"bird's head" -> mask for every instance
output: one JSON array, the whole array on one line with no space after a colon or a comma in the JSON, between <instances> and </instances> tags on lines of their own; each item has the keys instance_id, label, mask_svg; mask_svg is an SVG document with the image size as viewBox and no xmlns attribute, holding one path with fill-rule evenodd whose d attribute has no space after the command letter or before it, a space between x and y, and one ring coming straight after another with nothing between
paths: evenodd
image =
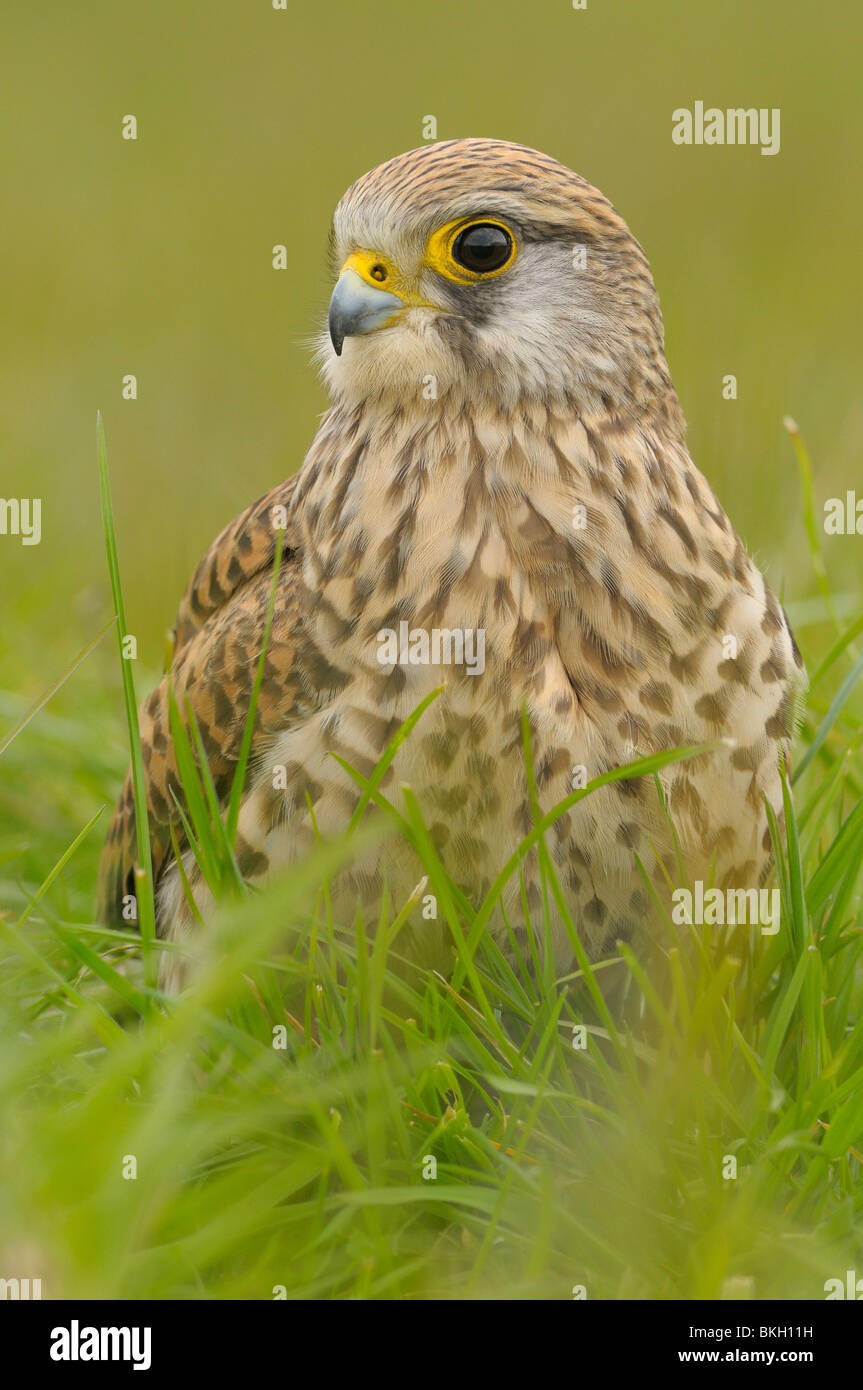
<instances>
[{"instance_id":1,"label":"bird's head","mask_svg":"<svg viewBox=\"0 0 863 1390\"><path fill-rule=\"evenodd\" d=\"M391 398L403 404L411 394L474 400L483 397L505 409L527 400L593 413L649 409L651 400L673 392L664 357L661 315L647 259L620 216L598 189L550 157L517 144L489 139L464 139L423 146L380 165L353 184L336 208L332 237L337 282L330 302L328 332L320 341L324 375L336 399L349 403Z\"/></svg>"}]
</instances>

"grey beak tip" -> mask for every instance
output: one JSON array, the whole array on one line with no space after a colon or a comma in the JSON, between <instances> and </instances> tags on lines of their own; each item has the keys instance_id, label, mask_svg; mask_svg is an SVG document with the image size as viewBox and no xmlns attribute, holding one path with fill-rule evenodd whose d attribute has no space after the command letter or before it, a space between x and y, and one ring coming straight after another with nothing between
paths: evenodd
<instances>
[{"instance_id":1,"label":"grey beak tip","mask_svg":"<svg viewBox=\"0 0 863 1390\"><path fill-rule=\"evenodd\" d=\"M341 356L345 334L340 330L336 323L337 315L331 307L328 319L328 327L331 340L334 350L337 356Z\"/></svg>"}]
</instances>

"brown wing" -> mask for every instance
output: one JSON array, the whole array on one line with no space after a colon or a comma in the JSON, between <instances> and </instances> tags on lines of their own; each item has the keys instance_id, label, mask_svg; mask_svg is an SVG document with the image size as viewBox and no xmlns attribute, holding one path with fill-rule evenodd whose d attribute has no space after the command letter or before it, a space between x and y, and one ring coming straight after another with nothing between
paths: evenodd
<instances>
[{"instance_id":1,"label":"brown wing","mask_svg":"<svg viewBox=\"0 0 863 1390\"><path fill-rule=\"evenodd\" d=\"M179 709L184 710L187 697L192 705L219 797L225 799L231 787L259 659L271 587L275 540L271 509L276 506L288 508L295 484L293 477L253 504L221 533L197 568L179 608L170 670L144 703L139 713L148 806L150 840L155 884L172 859L171 825L183 845L182 829L172 792L182 800L169 724L169 688L172 683ZM253 751L258 740L285 727L295 715L295 694L291 680L297 624L297 587L299 564L289 520L261 690L256 713ZM137 861L136 828L131 772L127 774L101 858L96 921L122 925L123 895L135 894L134 869Z\"/></svg>"},{"instance_id":2,"label":"brown wing","mask_svg":"<svg viewBox=\"0 0 863 1390\"><path fill-rule=\"evenodd\" d=\"M272 564L275 551L275 532L273 524L273 510L276 506L289 510L298 475L294 475L253 503L220 533L198 565L180 604L173 632L175 655L217 610L227 602L244 582ZM285 533L286 561L294 537L289 528Z\"/></svg>"}]
</instances>

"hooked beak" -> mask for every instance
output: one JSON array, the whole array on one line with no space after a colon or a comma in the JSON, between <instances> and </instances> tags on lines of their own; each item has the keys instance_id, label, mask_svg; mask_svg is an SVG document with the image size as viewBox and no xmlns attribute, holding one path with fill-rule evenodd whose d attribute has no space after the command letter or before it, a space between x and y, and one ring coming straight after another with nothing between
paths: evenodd
<instances>
[{"instance_id":1,"label":"hooked beak","mask_svg":"<svg viewBox=\"0 0 863 1390\"><path fill-rule=\"evenodd\" d=\"M405 307L405 300L398 295L375 287L348 265L342 271L331 298L329 309L328 325L332 344L337 355L341 356L344 339L349 336L369 333L391 321L393 317Z\"/></svg>"}]
</instances>

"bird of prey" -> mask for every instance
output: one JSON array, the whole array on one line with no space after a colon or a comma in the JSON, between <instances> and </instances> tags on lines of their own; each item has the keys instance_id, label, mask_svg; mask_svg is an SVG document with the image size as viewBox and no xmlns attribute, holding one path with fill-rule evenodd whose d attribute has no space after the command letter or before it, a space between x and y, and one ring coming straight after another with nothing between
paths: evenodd
<instances>
[{"instance_id":1,"label":"bird of prey","mask_svg":"<svg viewBox=\"0 0 863 1390\"><path fill-rule=\"evenodd\" d=\"M190 888L204 912L208 896L178 823L173 793L181 796L169 729L169 682L181 707L191 701L219 796L229 795L262 642L279 527L285 544L237 838L237 863L248 881L261 881L347 825L361 793L334 753L367 778L400 725L432 690L444 686L400 748L380 788L395 801L408 783L451 880L476 904L535 821L523 744L522 709L528 716L537 800L546 813L579 783L655 751L709 743L711 749L661 772L666 810L651 777L611 782L572 806L545 836L580 939L592 955L645 929L651 908L635 854L658 883L677 872L672 821L687 873L725 888L759 887L771 866L765 798L781 817L780 760L792 731L803 665L783 611L686 449L684 421L664 355L662 320L648 260L621 217L597 188L544 153L502 140L464 139L431 144L392 159L359 178L337 204L332 235L337 277L319 353L332 403L298 472L252 505L223 531L199 564L178 612L171 670L142 707L141 722L160 936L179 941L194 929L170 837L174 823ZM423 870L405 840L396 836L368 853L339 882L353 903L405 902ZM127 779L102 858L100 921L117 920L124 894L134 892L135 828L131 779ZM488 930L521 950L542 916L540 867L534 848L508 886ZM445 927L416 913L406 947L422 962L441 951ZM565 970L572 958L566 930L551 905L555 962ZM163 953L165 988L178 987L177 956Z\"/></svg>"}]
</instances>

